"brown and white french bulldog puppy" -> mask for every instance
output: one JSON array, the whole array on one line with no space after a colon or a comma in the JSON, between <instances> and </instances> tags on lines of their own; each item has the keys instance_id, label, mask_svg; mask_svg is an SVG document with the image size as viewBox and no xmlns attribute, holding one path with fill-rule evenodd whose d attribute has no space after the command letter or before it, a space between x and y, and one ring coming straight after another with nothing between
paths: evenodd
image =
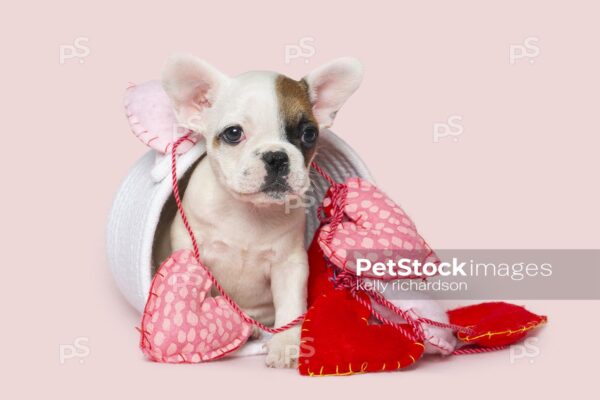
<instances>
[{"instance_id":1,"label":"brown and white french bulldog puppy","mask_svg":"<svg viewBox=\"0 0 600 400\"><path fill-rule=\"evenodd\" d=\"M191 56L184 55L169 58L163 73L163 87L171 98L179 123L204 137L207 148L207 155L192 172L183 200L183 206L198 241L203 259L226 291L248 315L267 325L281 326L306 311L308 266L304 240L306 214L303 208L284 206L292 197L304 195L310 184L309 169L316 150L320 131L330 126L341 106L360 85L363 70L357 59L341 58L316 69L299 81L274 72L250 72L230 78L203 61ZM273 336L268 345L266 364L271 367L295 367L297 351L290 350L299 345L301 327L297 326ZM172 250L191 247L191 241L178 215L171 224L170 237Z\"/></svg>"},{"instance_id":2,"label":"brown and white french bulldog puppy","mask_svg":"<svg viewBox=\"0 0 600 400\"><path fill-rule=\"evenodd\" d=\"M206 142L207 154L193 171L183 198L183 205L199 244L203 259L225 290L248 315L267 325L282 326L306 311L308 264L304 245L305 209L298 207L285 207L288 200L299 205L298 196L304 195L310 185L309 168L316 151L320 131L331 126L338 110L358 87L362 78L362 67L356 59L341 58L316 69L299 81L274 72L250 72L234 77L228 77L203 61L191 56L176 56L167 61L163 75L163 86L170 97L180 124L203 136ZM273 336L268 345L266 364L271 367L292 367L296 365L301 328L298 326ZM407 292L404 299L394 299L395 304L418 315L447 323L447 315L438 302ZM450 354L457 342L450 330L426 325L427 353ZM171 249L191 248L191 241L178 214L172 222L170 232Z\"/></svg>"}]
</instances>

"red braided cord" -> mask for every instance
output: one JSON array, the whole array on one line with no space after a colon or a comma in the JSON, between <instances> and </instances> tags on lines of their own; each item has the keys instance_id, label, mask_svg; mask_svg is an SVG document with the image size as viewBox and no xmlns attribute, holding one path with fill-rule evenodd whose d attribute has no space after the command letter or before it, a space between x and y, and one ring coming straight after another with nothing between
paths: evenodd
<instances>
[{"instance_id":1,"label":"red braided cord","mask_svg":"<svg viewBox=\"0 0 600 400\"><path fill-rule=\"evenodd\" d=\"M447 323L443 323L438 321L431 320L426 318L420 317L417 321L417 322L426 324L442 328L445 328L450 329L454 331L462 333L471 334L474 332L471 328L465 327L459 325Z\"/></svg>"},{"instance_id":2,"label":"red braided cord","mask_svg":"<svg viewBox=\"0 0 600 400\"><path fill-rule=\"evenodd\" d=\"M329 231L324 242L329 246L332 241L335 234L338 226L343 222L345 216L344 211L346 203L347 193L348 187L344 184L335 184L335 186L332 186L333 190L331 190L332 211L331 216L329 223ZM337 200L341 199L341 201Z\"/></svg>"},{"instance_id":3,"label":"red braided cord","mask_svg":"<svg viewBox=\"0 0 600 400\"><path fill-rule=\"evenodd\" d=\"M373 309L370 301L360 297L354 290L352 294L357 301L368 309L373 316L382 323L389 325L400 331L403 335L411 340L424 342L427 341L422 330L419 328L418 334L414 335L395 322L384 317L379 313ZM467 355L491 352L503 350L510 346L483 347L465 347L454 350L451 354L454 355ZM417 323L424 323L463 332L472 331L471 329L456 325L443 323L423 318L418 318ZM409 317L407 316L403 318L410 323L414 321Z\"/></svg>"},{"instance_id":4,"label":"red braided cord","mask_svg":"<svg viewBox=\"0 0 600 400\"><path fill-rule=\"evenodd\" d=\"M457 325L440 322L421 317L416 319L412 318L408 312L401 309L392 303L378 292L371 289L367 289L362 286L360 290L368 294L374 301L390 310L405 320L413 329L414 335L402 328L402 326L394 321L383 316L372 307L371 300L360 297L357 293L356 277L345 271L344 271L337 276L335 283L336 287L342 286L348 288L355 299L361 304L366 307L375 318L381 322L397 329L405 336L412 340L428 341L422 328L422 324L426 324L469 334L473 333L473 329ZM469 354L477 351L477 349L469 349Z\"/></svg>"},{"instance_id":5,"label":"red braided cord","mask_svg":"<svg viewBox=\"0 0 600 400\"><path fill-rule=\"evenodd\" d=\"M425 340L426 338L420 323L411 317L408 312L401 309L392 303L379 293L371 289L364 289L377 303L389 309L404 319L413 329L413 330L420 340Z\"/></svg>"},{"instance_id":6,"label":"red braided cord","mask_svg":"<svg viewBox=\"0 0 600 400\"><path fill-rule=\"evenodd\" d=\"M374 310L369 301L361 298L353 292L353 297L370 310L374 317L383 323L390 325L401 331L407 337L412 340L416 340L427 341L420 325L423 323L464 333L473 333L472 329L453 324L449 324L424 318L420 318L415 321L405 312L394 305L377 292L369 293L378 303L384 305L404 318L411 326L416 335L411 334L393 321L386 318ZM465 347L454 350L451 355L466 355L484 353L503 350L510 346L483 347ZM383 304L378 301L379 299L383 300Z\"/></svg>"},{"instance_id":7,"label":"red braided cord","mask_svg":"<svg viewBox=\"0 0 600 400\"><path fill-rule=\"evenodd\" d=\"M425 318L419 318L415 320L405 311L396 306L379 293L372 290L361 289L366 292L379 304L391 310L403 318L413 329L414 334L408 331L398 324L382 315L373 308L370 300L363 298L356 293L356 284L350 288L353 296L359 303L366 307L376 319L399 330L404 336L414 341L420 340L425 342L425 336L421 324L426 324L465 333L473 333L470 328L435 321ZM344 210L347 192L347 186L336 182L314 162L310 165L333 187L331 200L332 208L330 223L330 230L326 238L325 242L330 245L337 227L344 220ZM180 144L188 139L188 135L179 138L173 145L171 153L173 193L182 220L192 242L194 256L203 267L197 242L183 208L180 196L176 170L177 148ZM284 331L298 324L304 320L306 313L299 316L285 325L275 328L271 328L255 320L242 311L236 303L227 294L209 270L204 268L209 278L215 287L232 308L238 313L243 320L267 332L274 334ZM465 347L455 350L452 354L456 355L473 354L495 351L504 349L509 346L495 346L497 347L481 348Z\"/></svg>"},{"instance_id":8,"label":"red braided cord","mask_svg":"<svg viewBox=\"0 0 600 400\"><path fill-rule=\"evenodd\" d=\"M312 161L311 167L328 182L331 188L332 188L338 185L319 165ZM317 216L319 220L322 224L329 222L324 216L325 213L323 204L321 203L317 209ZM328 242L331 240L332 236L333 229L332 228L328 237ZM331 199L333 204L334 199ZM339 223L336 223L336 227L337 225Z\"/></svg>"},{"instance_id":9,"label":"red braided cord","mask_svg":"<svg viewBox=\"0 0 600 400\"><path fill-rule=\"evenodd\" d=\"M176 151L178 146L183 142L188 140L188 134L177 140L173 145L171 151L171 166L173 193L180 216L192 242L194 255L200 265L203 266L200 256L199 249L195 236L188 221L187 217L184 211L180 197L176 168L177 155ZM223 288L208 269L204 269L212 283L228 303L243 320L267 332L274 334L284 331L298 324L304 320L305 313L286 324L276 328L269 327L253 319L240 309L233 299L228 296Z\"/></svg>"},{"instance_id":10,"label":"red braided cord","mask_svg":"<svg viewBox=\"0 0 600 400\"><path fill-rule=\"evenodd\" d=\"M372 303L369 297L365 298L360 296L357 292L360 290L365 292L369 295L374 296L370 291L364 288L358 289L357 282L358 278L347 271L343 271L336 276L334 283L334 287L337 288L343 287L348 289L355 300L368 309L371 315L372 315L383 324L389 325L400 331L404 336L414 341L423 340L424 336L422 330L415 324L411 324L415 333L414 335L408 331L401 325L392 320L385 317L373 308ZM399 314L408 322L413 322L404 311L397 309Z\"/></svg>"},{"instance_id":11,"label":"red braided cord","mask_svg":"<svg viewBox=\"0 0 600 400\"><path fill-rule=\"evenodd\" d=\"M352 294L355 300L368 309L371 314L379 321L384 324L391 326L399 331L404 336L408 338L413 341L422 341L422 338L417 335L415 335L405 329L402 325L395 322L391 320L386 318L374 309L369 299L365 299L358 295L355 291L351 291Z\"/></svg>"},{"instance_id":12,"label":"red braided cord","mask_svg":"<svg viewBox=\"0 0 600 400\"><path fill-rule=\"evenodd\" d=\"M380 304L385 306L401 316L412 326L414 331L417 332L418 338L425 341L426 339L420 324L426 324L443 328L447 328L456 331L464 333L473 333L473 330L470 328L448 323L444 323L424 318L413 319L405 312L383 297L380 293L367 290L372 297ZM456 355L463 355L483 353L496 351L505 349L509 346L497 346L493 347L465 347L454 350L451 354ZM383 320L376 316L376 318L385 323L393 325L393 321L391 324ZM409 335L408 337L412 339Z\"/></svg>"},{"instance_id":13,"label":"red braided cord","mask_svg":"<svg viewBox=\"0 0 600 400\"><path fill-rule=\"evenodd\" d=\"M496 351L503 350L509 347L508 345L504 345L506 346L484 347L465 347L454 350L451 354L454 355L466 355L484 353Z\"/></svg>"},{"instance_id":14,"label":"red braided cord","mask_svg":"<svg viewBox=\"0 0 600 400\"><path fill-rule=\"evenodd\" d=\"M331 242L338 226L344 219L344 209L346 205L347 195L348 189L346 185L342 183L338 183L332 178L319 166L314 161L311 165L330 185L331 206L332 206L331 214L330 218L327 222L329 222L329 231L325 239L325 242L328 246ZM317 211L319 219L323 222L326 222L322 217L323 212L323 205L320 205Z\"/></svg>"},{"instance_id":15,"label":"red braided cord","mask_svg":"<svg viewBox=\"0 0 600 400\"><path fill-rule=\"evenodd\" d=\"M407 313L397 307L386 299L379 293L371 291L368 291L371 296L380 304L385 306L403 317L413 328L421 340L426 340L424 333L421 327L423 323L464 333L471 333L474 331L470 328L461 326L432 320L425 318L412 319ZM457 355L463 355L483 353L496 351L505 349L509 346L497 346L493 347L465 347L455 350L450 354ZM380 321L392 325L395 323L390 323L383 320L378 317L373 313ZM412 337L406 336L412 339Z\"/></svg>"},{"instance_id":16,"label":"red braided cord","mask_svg":"<svg viewBox=\"0 0 600 400\"><path fill-rule=\"evenodd\" d=\"M312 162L311 165L312 168L317 172L326 180L327 180L330 185L335 185L336 183L323 169L314 162Z\"/></svg>"}]
</instances>

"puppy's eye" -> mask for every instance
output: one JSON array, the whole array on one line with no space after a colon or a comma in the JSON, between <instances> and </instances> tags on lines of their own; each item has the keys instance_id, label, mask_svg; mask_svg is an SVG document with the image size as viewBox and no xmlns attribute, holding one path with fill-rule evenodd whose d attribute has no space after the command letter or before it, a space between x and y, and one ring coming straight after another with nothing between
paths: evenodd
<instances>
[{"instance_id":1,"label":"puppy's eye","mask_svg":"<svg viewBox=\"0 0 600 400\"><path fill-rule=\"evenodd\" d=\"M245 136L242 127L235 125L237 126L232 126L227 128L220 134L220 138L227 143L233 145L237 145L243 140Z\"/></svg>"},{"instance_id":2,"label":"puppy's eye","mask_svg":"<svg viewBox=\"0 0 600 400\"><path fill-rule=\"evenodd\" d=\"M302 128L301 139L302 143L307 146L311 146L315 144L318 137L318 131L316 127L312 125L306 125Z\"/></svg>"}]
</instances>

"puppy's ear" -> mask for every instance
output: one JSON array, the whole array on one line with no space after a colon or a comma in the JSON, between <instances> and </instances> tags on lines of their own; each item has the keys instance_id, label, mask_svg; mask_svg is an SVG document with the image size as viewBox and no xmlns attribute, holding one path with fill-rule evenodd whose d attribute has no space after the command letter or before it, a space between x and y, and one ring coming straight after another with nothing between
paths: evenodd
<instances>
[{"instance_id":1,"label":"puppy's ear","mask_svg":"<svg viewBox=\"0 0 600 400\"><path fill-rule=\"evenodd\" d=\"M229 78L207 63L191 55L174 55L168 59L164 67L162 77L162 86L171 99L177 116L178 122L182 125L197 132L203 133L205 121L205 113L213 104L223 86L227 84Z\"/></svg>"},{"instance_id":2,"label":"puppy's ear","mask_svg":"<svg viewBox=\"0 0 600 400\"><path fill-rule=\"evenodd\" d=\"M313 112L321 128L326 128L331 126L338 111L344 103L356 90L359 86L362 80L362 66L360 62L353 58L341 58L335 60L316 69L307 75L303 80L308 84L309 90L309 97L313 107Z\"/></svg>"}]
</instances>

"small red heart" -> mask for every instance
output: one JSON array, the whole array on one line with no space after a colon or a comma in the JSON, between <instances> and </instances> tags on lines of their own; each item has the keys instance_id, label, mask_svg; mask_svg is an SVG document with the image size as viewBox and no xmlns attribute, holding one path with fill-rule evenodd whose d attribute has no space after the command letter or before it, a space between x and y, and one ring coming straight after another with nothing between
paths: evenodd
<instances>
[{"instance_id":1,"label":"small red heart","mask_svg":"<svg viewBox=\"0 0 600 400\"><path fill-rule=\"evenodd\" d=\"M222 296L206 297L212 285L205 266L198 263L191 250L178 250L163 262L152 281L149 297L142 317L140 346L145 355L153 361L172 363L193 363L220 358L242 346L248 340L253 328L238 315Z\"/></svg>"},{"instance_id":2,"label":"small red heart","mask_svg":"<svg viewBox=\"0 0 600 400\"><path fill-rule=\"evenodd\" d=\"M424 346L422 342L411 341L392 326L370 324L369 319L370 313L368 309L356 301L346 289L332 291L319 297L308 311L302 328L301 351L299 362L299 374L313 376L336 375L348 375L356 373L390 371L406 368L416 362L423 354ZM410 331L409 325L402 325L406 330Z\"/></svg>"},{"instance_id":3,"label":"small red heart","mask_svg":"<svg viewBox=\"0 0 600 400\"><path fill-rule=\"evenodd\" d=\"M450 323L457 325L472 328L472 333L457 333L458 338L465 343L486 347L504 346L512 344L522 339L532 330L547 322L547 317L534 314L523 307L503 302L488 302L460 308L448 311Z\"/></svg>"}]
</instances>

